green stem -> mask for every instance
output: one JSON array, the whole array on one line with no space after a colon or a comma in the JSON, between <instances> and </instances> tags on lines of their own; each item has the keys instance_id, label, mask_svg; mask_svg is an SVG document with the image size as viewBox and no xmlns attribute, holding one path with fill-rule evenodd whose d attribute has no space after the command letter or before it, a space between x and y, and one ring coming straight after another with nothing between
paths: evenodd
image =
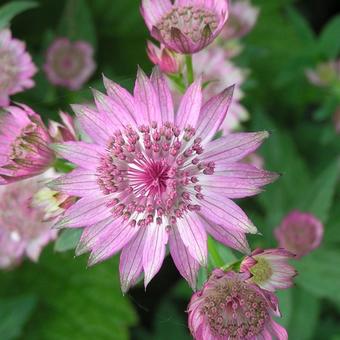
<instances>
[{"instance_id":1,"label":"green stem","mask_svg":"<svg viewBox=\"0 0 340 340\"><path fill-rule=\"evenodd\" d=\"M187 76L188 86L192 84L194 81L194 73L192 60L192 56L190 55L186 55L185 58L187 72Z\"/></svg>"}]
</instances>

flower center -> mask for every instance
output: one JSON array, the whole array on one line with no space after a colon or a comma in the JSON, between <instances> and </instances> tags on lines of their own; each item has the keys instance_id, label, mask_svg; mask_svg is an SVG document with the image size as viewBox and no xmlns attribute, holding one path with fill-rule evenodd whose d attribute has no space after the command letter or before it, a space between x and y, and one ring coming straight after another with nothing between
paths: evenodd
<instances>
[{"instance_id":1,"label":"flower center","mask_svg":"<svg viewBox=\"0 0 340 340\"><path fill-rule=\"evenodd\" d=\"M55 55L52 62L54 70L61 78L66 79L71 79L79 75L82 70L83 70L84 66L84 57L82 52L75 48L71 46L72 47L64 47L59 50L55 52Z\"/></svg>"},{"instance_id":2,"label":"flower center","mask_svg":"<svg viewBox=\"0 0 340 340\"><path fill-rule=\"evenodd\" d=\"M143 125L136 130L128 126L124 132L115 133L107 148L107 152L97 170L97 181L102 192L106 195L112 195L113 199L110 203L113 214L119 216L124 215L127 219L131 219L132 224L146 225L153 222L155 217L157 223L161 224L164 217L167 224L172 224L187 211L199 210L200 206L192 203L193 196L198 200L203 200L202 189L199 183L198 175L210 175L214 173L214 163L208 163L200 161L199 157L203 152L200 138L194 138L195 130L189 126L182 131L172 124L166 123L158 128L156 122L149 127Z\"/></svg>"},{"instance_id":3,"label":"flower center","mask_svg":"<svg viewBox=\"0 0 340 340\"><path fill-rule=\"evenodd\" d=\"M257 263L253 266L251 267L250 272L253 274L252 281L257 284L260 284L269 280L273 273L270 265L266 259L260 257L256 257L256 259Z\"/></svg>"},{"instance_id":4,"label":"flower center","mask_svg":"<svg viewBox=\"0 0 340 340\"><path fill-rule=\"evenodd\" d=\"M205 315L208 321L212 333L216 336L225 337L229 339L249 339L259 334L263 331L264 325L269 316L266 303L263 297L256 292L252 287L238 280L222 283L213 288L213 291L205 299L202 311Z\"/></svg>"},{"instance_id":5,"label":"flower center","mask_svg":"<svg viewBox=\"0 0 340 340\"><path fill-rule=\"evenodd\" d=\"M203 8L198 8L190 6L186 7L175 8L165 16L162 19L157 26L164 40L172 40L172 29L175 28L179 29L182 33L189 37L192 41L197 42L202 38L202 32L206 32L210 35L212 31L216 29L218 25L218 19L215 13Z\"/></svg>"}]
</instances>

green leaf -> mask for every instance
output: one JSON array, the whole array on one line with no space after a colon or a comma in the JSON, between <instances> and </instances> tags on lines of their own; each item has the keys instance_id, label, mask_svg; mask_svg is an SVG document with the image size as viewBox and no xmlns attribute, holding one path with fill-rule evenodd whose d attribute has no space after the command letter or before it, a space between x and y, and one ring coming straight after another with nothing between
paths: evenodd
<instances>
[{"instance_id":1,"label":"green leaf","mask_svg":"<svg viewBox=\"0 0 340 340\"><path fill-rule=\"evenodd\" d=\"M320 36L319 41L319 48L321 55L327 58L331 59L336 58L340 51L340 41L339 37L340 27L340 15L336 15L332 20L330 20L324 28Z\"/></svg>"},{"instance_id":2,"label":"green leaf","mask_svg":"<svg viewBox=\"0 0 340 340\"><path fill-rule=\"evenodd\" d=\"M12 1L0 7L0 30L9 25L10 21L17 15L24 11L32 8L37 7L37 3L33 1Z\"/></svg>"},{"instance_id":3,"label":"green leaf","mask_svg":"<svg viewBox=\"0 0 340 340\"><path fill-rule=\"evenodd\" d=\"M59 24L59 34L66 36L72 40L84 40L88 42L95 48L97 43L95 28L91 13L86 0L67 0L63 15Z\"/></svg>"},{"instance_id":4,"label":"green leaf","mask_svg":"<svg viewBox=\"0 0 340 340\"><path fill-rule=\"evenodd\" d=\"M55 243L54 250L58 252L64 252L73 249L75 249L79 241L80 237L82 233L82 229L78 229L74 228L76 229L69 229L63 230Z\"/></svg>"},{"instance_id":5,"label":"green leaf","mask_svg":"<svg viewBox=\"0 0 340 340\"><path fill-rule=\"evenodd\" d=\"M281 325L287 329L289 324L292 317L293 309L293 304L292 289L287 289L285 290L280 290L276 292L276 294L279 300L279 305L282 316L283 317L277 318L276 319Z\"/></svg>"},{"instance_id":6,"label":"green leaf","mask_svg":"<svg viewBox=\"0 0 340 340\"><path fill-rule=\"evenodd\" d=\"M319 297L329 298L331 300L335 300L340 301L339 287L340 277L340 253L339 249L329 249L321 248L304 257L298 261L295 262L295 266L298 272L298 275L295 281L300 286L307 290L312 294Z\"/></svg>"},{"instance_id":7,"label":"green leaf","mask_svg":"<svg viewBox=\"0 0 340 340\"><path fill-rule=\"evenodd\" d=\"M2 340L9 340L17 338L22 332L23 327L30 317L36 305L36 300L35 296L31 295L24 296L17 296L12 298L8 298L0 299L0 332Z\"/></svg>"},{"instance_id":8,"label":"green leaf","mask_svg":"<svg viewBox=\"0 0 340 340\"><path fill-rule=\"evenodd\" d=\"M74 340L94 339L109 340L122 340L129 339L128 327L136 324L136 315L128 297L122 296L118 275L118 258L114 258L92 268L86 268L86 258L74 258L73 254L65 253L53 253L50 248L45 251L38 264L27 263L18 270L8 273L0 273L0 293L10 297L16 294L33 294L39 297L39 307L30 322L25 329L25 340L34 340L38 339L51 340L62 340L69 339L71 333Z\"/></svg>"},{"instance_id":9,"label":"green leaf","mask_svg":"<svg viewBox=\"0 0 340 340\"><path fill-rule=\"evenodd\" d=\"M317 325L319 313L320 305L320 301L315 297L306 291L298 288L292 289L293 301L293 308L288 329L289 338L291 339L308 340L313 338L315 329ZM308 327L304 327L301 325L308 325Z\"/></svg>"},{"instance_id":10,"label":"green leaf","mask_svg":"<svg viewBox=\"0 0 340 340\"><path fill-rule=\"evenodd\" d=\"M310 212L317 216L321 221L325 223L328 219L329 213L334 195L337 181L339 173L339 161L337 160L330 165L318 176L314 182L307 191L300 193L300 194L297 200L297 205L301 210L305 210Z\"/></svg>"}]
</instances>

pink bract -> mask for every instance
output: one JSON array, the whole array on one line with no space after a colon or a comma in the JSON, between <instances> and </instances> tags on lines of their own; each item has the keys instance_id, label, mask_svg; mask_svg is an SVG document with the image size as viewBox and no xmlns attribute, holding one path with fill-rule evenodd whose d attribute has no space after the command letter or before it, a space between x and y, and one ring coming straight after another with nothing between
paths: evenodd
<instances>
[{"instance_id":1,"label":"pink bract","mask_svg":"<svg viewBox=\"0 0 340 340\"><path fill-rule=\"evenodd\" d=\"M176 53L166 48L162 44L159 48L154 44L148 40L147 45L147 53L149 58L153 64L159 67L161 71L167 74L172 74L179 73L181 69L183 62L183 56Z\"/></svg>"},{"instance_id":2,"label":"pink bract","mask_svg":"<svg viewBox=\"0 0 340 340\"><path fill-rule=\"evenodd\" d=\"M256 284L263 289L274 292L279 289L287 289L293 285L293 279L296 275L296 271L292 266L288 264L289 260L295 257L295 255L284 249L268 249L264 250L260 249L256 249L251 255L245 257L241 264L240 271L249 273L251 276L247 281Z\"/></svg>"},{"instance_id":3,"label":"pink bract","mask_svg":"<svg viewBox=\"0 0 340 340\"><path fill-rule=\"evenodd\" d=\"M54 142L61 142L74 141L78 140L78 138L76 130L75 122L72 116L65 112L60 111L59 114L61 121L61 123L54 121L50 120L49 123L49 133Z\"/></svg>"},{"instance_id":4,"label":"pink bract","mask_svg":"<svg viewBox=\"0 0 340 340\"><path fill-rule=\"evenodd\" d=\"M192 54L201 50L211 43L221 31L228 17L228 0L176 0L173 2L169 0L142 0L141 13L152 36L166 47L179 53L188 54Z\"/></svg>"},{"instance_id":5,"label":"pink bract","mask_svg":"<svg viewBox=\"0 0 340 340\"><path fill-rule=\"evenodd\" d=\"M297 211L293 211L284 218L279 227L276 228L275 235L280 247L284 248L295 254L297 258L301 258L320 246L321 240L322 242L324 228L322 223L313 214Z\"/></svg>"},{"instance_id":6,"label":"pink bract","mask_svg":"<svg viewBox=\"0 0 340 340\"><path fill-rule=\"evenodd\" d=\"M92 46L88 43L84 41L78 41L72 42L66 38L57 38L48 49L46 55L46 61L44 67L45 72L47 77L52 84L62 86L74 90L81 88L84 83L91 77L96 67L93 57L94 51Z\"/></svg>"},{"instance_id":7,"label":"pink bract","mask_svg":"<svg viewBox=\"0 0 340 340\"><path fill-rule=\"evenodd\" d=\"M230 11L228 20L224 26L221 32L221 37L226 40L235 39L241 38L251 31L255 25L259 14L259 9L251 4L249 0L231 0L229 8Z\"/></svg>"},{"instance_id":8,"label":"pink bract","mask_svg":"<svg viewBox=\"0 0 340 340\"><path fill-rule=\"evenodd\" d=\"M26 256L33 261L37 261L44 246L56 238L57 232L51 229L53 223L43 222L44 210L36 207L32 207L31 202L32 195L42 188L44 180L46 180L46 175L40 176L4 186L0 186L0 268L10 268L19 264L22 260Z\"/></svg>"},{"instance_id":9,"label":"pink bract","mask_svg":"<svg viewBox=\"0 0 340 340\"><path fill-rule=\"evenodd\" d=\"M46 128L39 115L26 105L21 105L7 107L0 115L0 185L34 176L40 174L50 167L54 160L54 152L48 147L52 141Z\"/></svg>"},{"instance_id":10,"label":"pink bract","mask_svg":"<svg viewBox=\"0 0 340 340\"><path fill-rule=\"evenodd\" d=\"M248 275L231 272L224 272L219 269L215 269L208 280L200 291L196 292L192 297L188 307L188 318L189 328L195 340L222 340L226 339L245 340L275 339L282 340L288 339L287 331L273 320L273 316L280 316L278 305L278 301L275 295L258 287L257 285L247 282Z\"/></svg>"},{"instance_id":11,"label":"pink bract","mask_svg":"<svg viewBox=\"0 0 340 340\"><path fill-rule=\"evenodd\" d=\"M36 67L33 63L31 57L26 50L25 42L12 38L11 31L8 29L0 30L0 107L8 106L10 102L9 96L33 87L35 82L31 79L37 71Z\"/></svg>"},{"instance_id":12,"label":"pink bract","mask_svg":"<svg viewBox=\"0 0 340 340\"><path fill-rule=\"evenodd\" d=\"M146 285L160 269L169 243L171 255L179 271L194 288L199 267L207 263L207 233L221 242L240 251L249 253L249 248L245 237L245 233L256 233L257 229L243 211L231 200L258 194L261 187L277 179L276 174L238 162L259 147L268 136L267 132L242 133L232 134L214 141L210 141L224 120L231 101L233 88L228 88L203 104L200 78L194 82L185 93L175 115L169 86L157 67L149 79L141 69L138 73L133 96L117 84L104 77L107 95L94 90L96 108L79 105L72 106L83 130L92 139L92 143L72 142L54 145L54 149L63 157L78 166L73 172L52 182L50 187L70 195L80 197L79 201L66 211L63 219L56 226L60 228L76 228L86 226L76 251L80 254L91 251L89 263L91 265L109 258L121 250L120 272L123 292L128 289L144 271Z\"/></svg>"}]
</instances>

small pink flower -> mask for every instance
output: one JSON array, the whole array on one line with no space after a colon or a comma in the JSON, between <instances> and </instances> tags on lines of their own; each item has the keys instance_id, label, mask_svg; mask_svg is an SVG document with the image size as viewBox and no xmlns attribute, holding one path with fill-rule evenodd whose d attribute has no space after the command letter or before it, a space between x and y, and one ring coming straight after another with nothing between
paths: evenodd
<instances>
[{"instance_id":1,"label":"small pink flower","mask_svg":"<svg viewBox=\"0 0 340 340\"><path fill-rule=\"evenodd\" d=\"M169 0L142 0L141 12L147 26L152 36L166 47L179 53L188 54L192 54L201 50L211 43L221 31L228 17L228 0L177 0L173 1Z\"/></svg>"},{"instance_id":2,"label":"small pink flower","mask_svg":"<svg viewBox=\"0 0 340 340\"><path fill-rule=\"evenodd\" d=\"M147 52L150 59L154 65L158 65L161 71L167 74L175 74L180 72L183 62L183 57L180 55L166 48L162 45L158 47L149 41L147 43Z\"/></svg>"},{"instance_id":3,"label":"small pink flower","mask_svg":"<svg viewBox=\"0 0 340 340\"><path fill-rule=\"evenodd\" d=\"M167 82L159 70L155 68L150 79L139 69L133 96L117 84L104 78L107 95L94 90L96 108L78 105L73 106L82 129L91 138L91 142L69 142L55 145L54 149L62 156L77 166L75 170L50 185L52 189L81 198L66 211L64 217L58 224L58 228L76 228L86 226L76 252L80 254L91 251L89 262L90 266L106 259L122 250L120 265L121 280L123 292L135 283L144 270L146 286L160 269L166 253L166 246L169 242L171 256L180 272L194 288L199 267L207 263L207 233L211 234L216 240L248 254L249 248L244 234L258 232L244 212L231 200L257 194L261 187L277 179L276 174L238 162L259 147L268 136L268 132L237 133L212 141L213 137L225 118L232 96L232 88L227 88L203 104L200 78L194 82L183 96L176 114Z\"/></svg>"},{"instance_id":4,"label":"small pink flower","mask_svg":"<svg viewBox=\"0 0 340 340\"><path fill-rule=\"evenodd\" d=\"M44 180L46 180L46 175L41 176L0 187L0 268L10 268L20 263L25 256L33 261L37 261L44 246L56 238L57 232L51 229L52 223L43 222L44 211L36 207L32 207L31 202L32 195L38 191L43 185Z\"/></svg>"},{"instance_id":5,"label":"small pink flower","mask_svg":"<svg viewBox=\"0 0 340 340\"><path fill-rule=\"evenodd\" d=\"M298 211L294 211L285 217L281 224L275 231L275 235L280 247L284 248L295 254L299 259L309 253L313 250L319 247L323 237L323 224L313 215L309 213L305 213Z\"/></svg>"},{"instance_id":6,"label":"small pink flower","mask_svg":"<svg viewBox=\"0 0 340 340\"><path fill-rule=\"evenodd\" d=\"M226 40L235 39L241 38L251 31L255 25L259 14L259 9L251 4L249 0L238 0L234 1L231 1L229 9L230 11L228 20L221 32L221 37Z\"/></svg>"},{"instance_id":7,"label":"small pink flower","mask_svg":"<svg viewBox=\"0 0 340 340\"><path fill-rule=\"evenodd\" d=\"M296 275L296 271L292 266L288 264L288 261L296 256L284 249L269 249L265 250L257 249L248 256L242 261L240 269L241 272L248 272L251 276L248 280L248 282L256 284L263 289L274 292L278 289L287 289L293 285L293 279Z\"/></svg>"},{"instance_id":8,"label":"small pink flower","mask_svg":"<svg viewBox=\"0 0 340 340\"><path fill-rule=\"evenodd\" d=\"M9 97L10 96L16 93L21 92L34 86L34 81L31 79L37 71L36 67L33 63L30 55L26 51L25 44L21 41L12 38L11 31L8 29L0 30L0 107L8 106L10 102Z\"/></svg>"},{"instance_id":9,"label":"small pink flower","mask_svg":"<svg viewBox=\"0 0 340 340\"><path fill-rule=\"evenodd\" d=\"M74 141L78 140L75 123L73 117L67 113L60 111L59 115L61 119L61 123L50 120L49 123L49 133L54 143L55 142L61 142Z\"/></svg>"},{"instance_id":10,"label":"small pink flower","mask_svg":"<svg viewBox=\"0 0 340 340\"><path fill-rule=\"evenodd\" d=\"M195 293L192 297L188 307L188 318L189 328L195 340L221 340L225 339L246 340L274 339L283 340L288 339L287 331L273 320L273 316L280 316L277 298L273 293L263 290L256 285L247 282L248 275L243 273L239 274L234 272L224 272L219 269L215 269L208 280L204 285L203 289Z\"/></svg>"},{"instance_id":11,"label":"small pink flower","mask_svg":"<svg viewBox=\"0 0 340 340\"><path fill-rule=\"evenodd\" d=\"M340 80L340 60L334 60L327 62L318 64L316 68L317 69L307 69L306 71L306 75L309 81L314 85L322 87L329 86L333 85L335 82Z\"/></svg>"},{"instance_id":12,"label":"small pink flower","mask_svg":"<svg viewBox=\"0 0 340 340\"><path fill-rule=\"evenodd\" d=\"M50 46L47 51L44 69L49 80L53 84L69 88L71 90L76 90L82 87L82 86L90 77L93 73L96 67L93 57L94 52L92 46L88 43L84 41L78 41L72 42L66 38L58 38Z\"/></svg>"},{"instance_id":13,"label":"small pink flower","mask_svg":"<svg viewBox=\"0 0 340 340\"><path fill-rule=\"evenodd\" d=\"M235 85L234 96L227 116L221 126L223 133L226 134L240 127L241 122L248 120L249 115L247 111L240 102L243 97L243 93L240 87L241 87L246 78L247 72L239 68L226 58L224 49L215 45L198 53L193 56L193 61L195 72L197 76L202 74L203 78L203 83L207 84L203 92L205 100L219 93L225 88L229 86Z\"/></svg>"},{"instance_id":14,"label":"small pink flower","mask_svg":"<svg viewBox=\"0 0 340 340\"><path fill-rule=\"evenodd\" d=\"M5 184L40 174L50 167L54 160L54 152L48 148L51 142L51 138L39 115L37 114L28 107L24 105L6 107L4 112L0 116L0 184Z\"/></svg>"}]
</instances>

